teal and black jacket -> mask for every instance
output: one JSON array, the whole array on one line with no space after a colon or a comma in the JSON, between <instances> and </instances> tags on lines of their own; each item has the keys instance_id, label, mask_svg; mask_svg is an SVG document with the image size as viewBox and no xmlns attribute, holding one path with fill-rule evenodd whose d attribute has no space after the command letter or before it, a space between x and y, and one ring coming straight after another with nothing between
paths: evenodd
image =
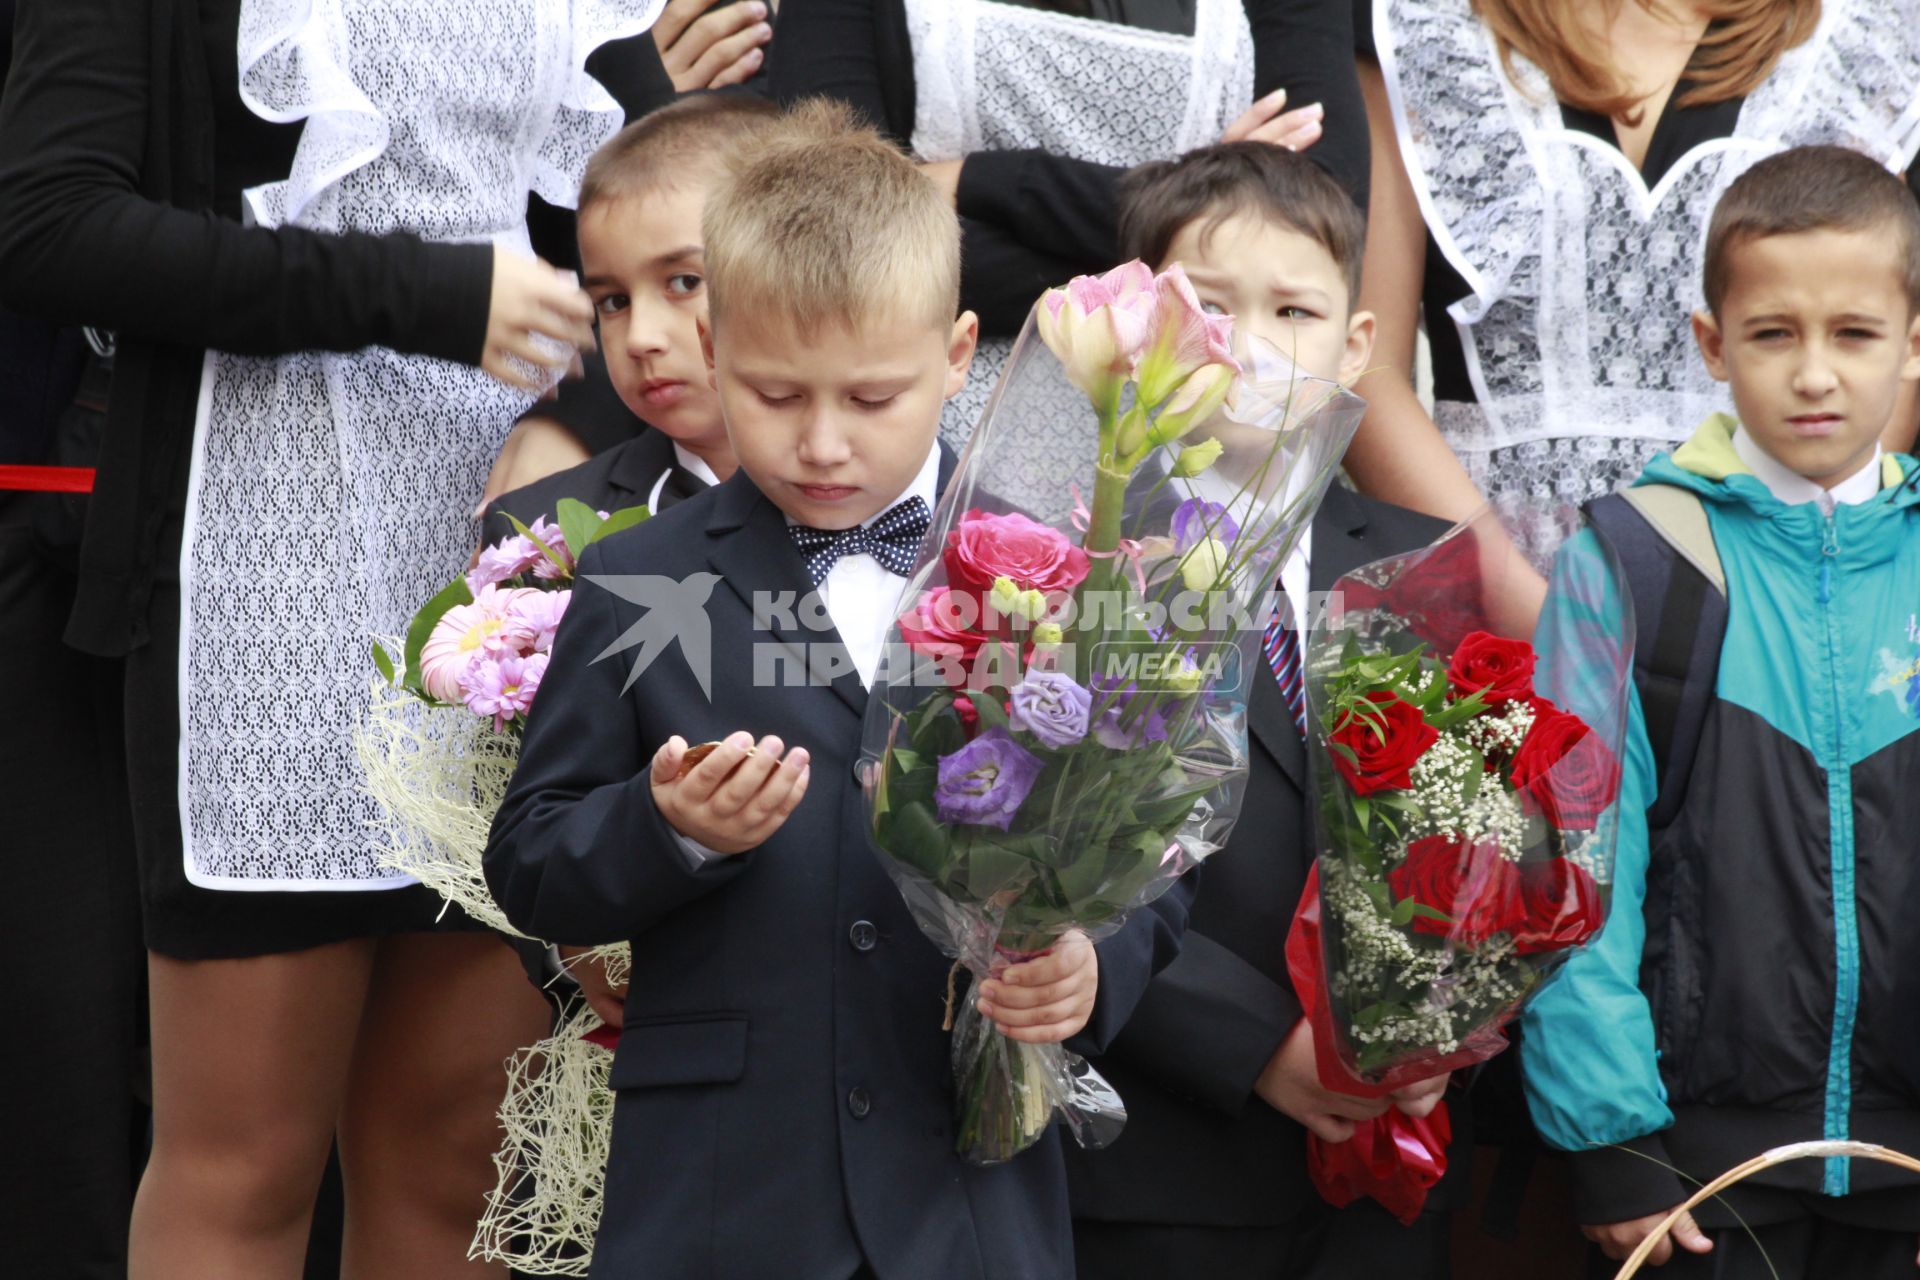
<instances>
[{"instance_id":1,"label":"teal and black jacket","mask_svg":"<svg viewBox=\"0 0 1920 1280\"><path fill-rule=\"evenodd\" d=\"M1637 484L1676 486L1699 496L1725 576L1726 628L1682 803L1649 825L1659 780L1637 691L1630 706L1614 886L1608 922L1593 945L1570 960L1524 1014L1523 1068L1532 1115L1545 1141L1574 1155L1576 1214L1586 1224L1622 1221L1674 1206L1691 1190L1668 1166L1702 1181L1769 1148L1799 1141L1852 1138L1920 1153L1920 1104L1900 1057L1920 1009L1895 1006L1897 971L1920 955L1908 937L1920 922L1903 916L1920 833L1920 463L1887 454L1877 497L1824 516L1818 504L1781 504L1732 450L1733 420L1716 415L1677 451L1655 458ZM1839 1196L1913 1184L1913 1177L1878 1163L1833 1158L1780 1165L1762 1175L1774 1187ZM1567 573L1598 553L1591 529L1568 542L1555 574ZM1561 624L1550 598L1542 634Z\"/></svg>"}]
</instances>

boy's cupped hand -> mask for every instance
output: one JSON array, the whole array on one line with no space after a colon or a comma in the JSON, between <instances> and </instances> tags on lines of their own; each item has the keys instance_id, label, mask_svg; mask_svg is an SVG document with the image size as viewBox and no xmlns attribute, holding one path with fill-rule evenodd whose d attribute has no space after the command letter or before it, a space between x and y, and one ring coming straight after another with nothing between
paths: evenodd
<instances>
[{"instance_id":1,"label":"boy's cupped hand","mask_svg":"<svg viewBox=\"0 0 1920 1280\"><path fill-rule=\"evenodd\" d=\"M1582 1226L1582 1233L1597 1245L1610 1260L1624 1261L1638 1248L1644 1238L1664 1221L1669 1211L1663 1211L1619 1223ZM1698 1226L1690 1213L1683 1213L1668 1234L1657 1243L1647 1256L1646 1263L1654 1267L1663 1266L1672 1258L1676 1247L1695 1254L1709 1253L1713 1248L1713 1242Z\"/></svg>"},{"instance_id":2,"label":"boy's cupped hand","mask_svg":"<svg viewBox=\"0 0 1920 1280\"><path fill-rule=\"evenodd\" d=\"M1063 1042L1082 1031L1091 1017L1098 990L1098 959L1093 943L1079 930L1064 933L1044 955L1002 969L981 984L977 1007L1008 1039L1035 1044Z\"/></svg>"},{"instance_id":3,"label":"boy's cupped hand","mask_svg":"<svg viewBox=\"0 0 1920 1280\"><path fill-rule=\"evenodd\" d=\"M762 844L786 821L804 797L810 776L809 753L799 746L789 751L778 737L767 736L756 744L749 733L739 730L725 739L681 777L682 765L692 748L677 734L657 751L650 768L653 800L668 823L684 837L722 855L738 854Z\"/></svg>"}]
</instances>

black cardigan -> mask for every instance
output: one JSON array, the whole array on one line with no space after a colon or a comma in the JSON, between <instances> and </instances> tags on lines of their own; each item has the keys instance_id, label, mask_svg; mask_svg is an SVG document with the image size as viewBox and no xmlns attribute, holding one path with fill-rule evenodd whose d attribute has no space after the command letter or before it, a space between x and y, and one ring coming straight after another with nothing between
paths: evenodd
<instances>
[{"instance_id":1,"label":"black cardigan","mask_svg":"<svg viewBox=\"0 0 1920 1280\"><path fill-rule=\"evenodd\" d=\"M973 153L963 163L956 200L964 231L962 303L980 314L986 334L1016 333L1039 292L1076 274L1110 268L1117 257L1115 182L1123 170L1032 150ZM904 0L789 0L781 6L771 73L773 95L782 102L820 93L849 102L903 146L910 144L915 114L915 82ZM1284 86L1293 105L1323 102L1327 113L1323 138L1305 153L1338 178L1365 208L1370 165L1366 116L1355 73L1352 0L1243 0L1255 44L1255 96Z\"/></svg>"},{"instance_id":2,"label":"black cardigan","mask_svg":"<svg viewBox=\"0 0 1920 1280\"><path fill-rule=\"evenodd\" d=\"M122 655L148 640L150 591L168 519L183 503L203 356L207 348L257 355L379 346L474 364L481 359L491 287L491 245L429 243L404 233L375 236L247 227L238 222L238 191L285 176L299 126L270 126L253 118L238 98L236 25L241 0L21 0L14 30L14 62L0 106L0 305L62 322L96 324L118 331L120 347L68 641L91 653ZM650 37L624 42L659 68Z\"/></svg>"}]
</instances>

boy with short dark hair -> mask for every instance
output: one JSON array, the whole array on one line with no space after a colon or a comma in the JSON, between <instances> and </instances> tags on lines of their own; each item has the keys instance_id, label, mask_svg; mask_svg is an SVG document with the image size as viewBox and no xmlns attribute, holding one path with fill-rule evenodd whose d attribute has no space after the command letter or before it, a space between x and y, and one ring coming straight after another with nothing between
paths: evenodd
<instances>
[{"instance_id":1,"label":"boy with short dark hair","mask_svg":"<svg viewBox=\"0 0 1920 1280\"><path fill-rule=\"evenodd\" d=\"M570 944L631 940L634 970L611 1080L618 1097L593 1275L843 1280L1058 1280L1072 1273L1071 1244L1057 1131L1009 1162L981 1169L955 1155L948 1037L940 1023L950 964L923 935L872 850L855 768L869 682L950 458L935 443L941 404L963 384L977 332L973 315L957 313L959 231L952 209L907 158L833 106L804 103L711 193L702 226L711 297L706 356L740 470L724 484L588 549L487 855L488 883L517 927ZM1012 1039L1104 1045L1177 942L1186 893L1174 889L1097 948L1078 936L986 983L982 1010Z\"/></svg>"},{"instance_id":2,"label":"boy with short dark hair","mask_svg":"<svg viewBox=\"0 0 1920 1280\"><path fill-rule=\"evenodd\" d=\"M531 411L571 425L577 415L597 413L609 387L619 403L612 411L638 419L639 434L572 467L518 483L509 472L508 490L488 506L481 535L488 545L514 533L509 514L527 525L541 515L551 520L560 498L573 498L601 510L642 504L657 510L723 480L735 469L715 393L707 382L697 326L707 302L700 222L708 190L719 178L729 160L780 115L773 104L753 96L708 94L684 98L652 111L614 136L591 157L583 176L576 221L583 284L594 303L603 369L589 371L589 381L605 378L608 387L563 385L560 404Z\"/></svg>"},{"instance_id":3,"label":"boy with short dark hair","mask_svg":"<svg viewBox=\"0 0 1920 1280\"><path fill-rule=\"evenodd\" d=\"M1319 1085L1311 1029L1294 994L1282 949L1313 858L1297 633L1309 597L1361 564L1424 546L1446 530L1443 522L1361 497L1335 483L1280 577L1290 615L1271 624L1249 699L1250 770L1242 813L1226 848L1208 860L1180 957L1156 977L1111 1052L1095 1061L1129 1105L1128 1129L1109 1150L1067 1153L1080 1273L1087 1280L1265 1280L1272 1278L1443 1275L1446 1215L1432 1212L1405 1230L1370 1202L1334 1216L1307 1181L1306 1134L1338 1142L1393 1103L1422 1115L1437 1102L1445 1077L1380 1102L1334 1093ZM1178 260L1206 309L1233 315L1236 334L1263 339L1311 376L1351 384L1368 367L1373 317L1355 310L1365 219L1346 190L1306 158L1262 143L1215 145L1134 171L1122 182L1121 251L1160 269Z\"/></svg>"},{"instance_id":4,"label":"boy with short dark hair","mask_svg":"<svg viewBox=\"0 0 1920 1280\"><path fill-rule=\"evenodd\" d=\"M1555 573L1582 572L1604 541L1626 569L1636 626L1636 681L1622 791L1622 821L1608 923L1594 945L1572 959L1526 1013L1523 1063L1534 1120L1549 1143L1571 1152L1578 1220L1610 1260L1624 1259L1697 1184L1776 1145L1849 1138L1920 1150L1920 1106L1898 1072L1904 1025L1914 1017L1892 995L1912 920L1903 916L1920 816L1914 764L1920 756L1920 489L1914 460L1879 447L1902 387L1920 377L1920 209L1903 183L1866 155L1818 146L1762 159L1730 186L1711 219L1705 262L1706 307L1692 322L1710 373L1729 384L1738 417L1714 414L1685 445L1652 461L1634 488L1591 505L1593 527L1564 548ZM1913 1276L1920 1221L1920 1179L1882 1164L1830 1156L1776 1165L1706 1203L1650 1253L1663 1275L1816 1280Z\"/></svg>"}]
</instances>

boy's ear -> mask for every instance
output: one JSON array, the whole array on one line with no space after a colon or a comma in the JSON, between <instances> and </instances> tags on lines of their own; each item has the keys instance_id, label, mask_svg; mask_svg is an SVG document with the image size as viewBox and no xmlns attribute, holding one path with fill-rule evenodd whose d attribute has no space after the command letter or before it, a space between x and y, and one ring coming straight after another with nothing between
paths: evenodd
<instances>
[{"instance_id":1,"label":"boy's ear","mask_svg":"<svg viewBox=\"0 0 1920 1280\"><path fill-rule=\"evenodd\" d=\"M949 364L943 390L943 399L950 399L964 387L978 340L978 320L975 313L969 310L962 312L955 321L951 332L948 353Z\"/></svg>"},{"instance_id":2,"label":"boy's ear","mask_svg":"<svg viewBox=\"0 0 1920 1280\"><path fill-rule=\"evenodd\" d=\"M709 315L702 310L695 318L703 358L710 387L717 390L715 367L713 339Z\"/></svg>"},{"instance_id":3,"label":"boy's ear","mask_svg":"<svg viewBox=\"0 0 1920 1280\"><path fill-rule=\"evenodd\" d=\"M1692 331L1709 373L1716 381L1730 381L1724 354L1724 335L1717 319L1711 311L1702 309L1692 313L1691 320Z\"/></svg>"},{"instance_id":4,"label":"boy's ear","mask_svg":"<svg viewBox=\"0 0 1920 1280\"><path fill-rule=\"evenodd\" d=\"M1376 318L1372 312L1361 310L1350 315L1345 347L1341 358L1338 381L1343 385L1351 385L1367 370L1370 361L1376 333Z\"/></svg>"},{"instance_id":5,"label":"boy's ear","mask_svg":"<svg viewBox=\"0 0 1920 1280\"><path fill-rule=\"evenodd\" d=\"M1906 381L1920 380L1920 310L1916 310L1916 314L1912 318L1907 336L1907 353L1901 369L1901 378Z\"/></svg>"}]
</instances>

